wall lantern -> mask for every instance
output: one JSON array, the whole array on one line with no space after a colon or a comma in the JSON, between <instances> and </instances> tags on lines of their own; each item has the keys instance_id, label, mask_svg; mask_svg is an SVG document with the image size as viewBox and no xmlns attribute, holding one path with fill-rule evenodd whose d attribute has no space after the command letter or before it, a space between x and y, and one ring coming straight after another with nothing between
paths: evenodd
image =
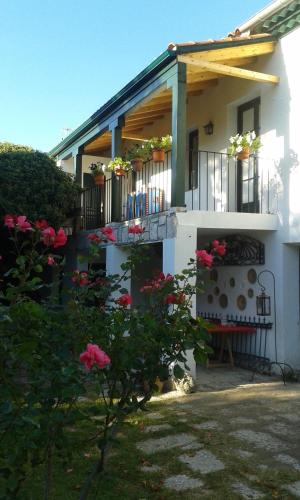
<instances>
[{"instance_id":1,"label":"wall lantern","mask_svg":"<svg viewBox=\"0 0 300 500\"><path fill-rule=\"evenodd\" d=\"M266 295L263 289L262 289L260 294L258 295L256 299L256 303L257 315L260 316L269 316L271 315L271 311L270 296Z\"/></svg>"},{"instance_id":2,"label":"wall lantern","mask_svg":"<svg viewBox=\"0 0 300 500\"><path fill-rule=\"evenodd\" d=\"M262 285L259 279L262 274L266 273L271 275L273 279L274 303L274 309L275 307L276 302L275 289L275 277L272 271L268 270L264 270L259 273L259 274L257 278L257 281L261 289L260 293L256 298L256 305L257 315L260 316L271 316L271 300L270 296L265 293L266 288ZM276 310L275 313L276 315Z\"/></svg>"},{"instance_id":3,"label":"wall lantern","mask_svg":"<svg viewBox=\"0 0 300 500\"><path fill-rule=\"evenodd\" d=\"M214 126L212 122L213 121L209 121L206 125L203 126L205 134L206 135L211 135L213 134Z\"/></svg>"}]
</instances>

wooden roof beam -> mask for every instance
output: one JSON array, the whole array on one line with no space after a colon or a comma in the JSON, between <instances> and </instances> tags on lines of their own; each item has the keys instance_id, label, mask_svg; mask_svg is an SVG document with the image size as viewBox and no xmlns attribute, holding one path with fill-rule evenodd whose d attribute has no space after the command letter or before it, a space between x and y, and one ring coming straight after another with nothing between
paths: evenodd
<instances>
[{"instance_id":1,"label":"wooden roof beam","mask_svg":"<svg viewBox=\"0 0 300 500\"><path fill-rule=\"evenodd\" d=\"M138 118L149 117L162 114L166 112L172 111L170 106L165 106L163 107L159 107L156 109L150 109L146 111L142 111L128 115L127 114L126 120Z\"/></svg>"},{"instance_id":2,"label":"wooden roof beam","mask_svg":"<svg viewBox=\"0 0 300 500\"><path fill-rule=\"evenodd\" d=\"M157 114L153 115L152 113L152 115L145 117L140 117L136 118L134 117L126 119L125 124L131 125L134 124L142 124L148 121L149 120L154 120L163 118L165 116L162 114Z\"/></svg>"},{"instance_id":3,"label":"wooden roof beam","mask_svg":"<svg viewBox=\"0 0 300 500\"><path fill-rule=\"evenodd\" d=\"M275 84L279 82L279 78L278 76L262 73L244 69L221 64L213 62L196 59L192 56L188 55L181 55L183 56L178 56L178 60L187 64L192 64L198 66L202 70L224 75L229 76L251 80L259 82L269 83L273 83Z\"/></svg>"}]
</instances>

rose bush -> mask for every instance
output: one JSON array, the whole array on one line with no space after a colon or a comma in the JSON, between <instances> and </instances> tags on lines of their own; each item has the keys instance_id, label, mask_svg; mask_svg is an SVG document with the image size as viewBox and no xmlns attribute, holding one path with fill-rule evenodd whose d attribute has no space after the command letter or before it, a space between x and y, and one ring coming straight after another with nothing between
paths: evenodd
<instances>
[{"instance_id":1,"label":"rose bush","mask_svg":"<svg viewBox=\"0 0 300 500\"><path fill-rule=\"evenodd\" d=\"M1 414L0 419L1 446L0 451L0 498L27 498L22 484L34 476L36 467L45 469L43 498L50 499L54 463L69 464L73 454L78 453L82 446L80 433L70 433L70 428L88 420L94 426L89 442L99 448L99 457L82 488L80 499L87 498L93 480L104 467L106 453L118 426L129 413L144 408L156 389L156 379L166 380L172 372L179 379L187 368L186 350L192 349L197 362L205 361L207 352L205 322L191 318L191 306L193 295L203 289L202 275L222 253L222 244L214 242L210 251L197 256L199 261L191 259L186 268L178 275L158 273L143 284L140 291L148 307L136 307L125 286L128 279L135 278L139 262L147 260L147 247L142 242L143 230L134 231L140 239L131 245L128 260L122 265L122 275L106 276L90 264L87 271L75 270L71 276L73 288L69 290L69 299L64 307L60 306L54 292L59 288L55 282L51 295L43 303L36 303L33 294L36 290L46 286L40 276L44 268L55 269L58 277L64 263L62 256L55 254L55 250L66 243L66 236L61 228L57 232L43 220L31 222L24 216L9 215L4 218L7 235L12 241L16 252L15 265L5 272L1 282L0 331L1 380L0 393ZM90 250L87 265L98 260L103 242L113 244L116 239L112 228L106 227L89 236ZM83 395L93 403L93 413L79 403ZM100 419L93 419L98 412Z\"/></svg>"}]
</instances>

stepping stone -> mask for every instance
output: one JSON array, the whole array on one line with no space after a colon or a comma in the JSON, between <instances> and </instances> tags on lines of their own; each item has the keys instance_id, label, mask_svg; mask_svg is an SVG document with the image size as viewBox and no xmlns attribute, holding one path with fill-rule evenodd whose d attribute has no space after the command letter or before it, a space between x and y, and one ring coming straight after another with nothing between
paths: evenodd
<instances>
[{"instance_id":1,"label":"stepping stone","mask_svg":"<svg viewBox=\"0 0 300 500\"><path fill-rule=\"evenodd\" d=\"M156 465L147 466L145 465L140 468L141 471L147 473L158 472L162 470L162 468L160 466Z\"/></svg>"},{"instance_id":2,"label":"stepping stone","mask_svg":"<svg viewBox=\"0 0 300 500\"><path fill-rule=\"evenodd\" d=\"M217 421L208 421L200 424L196 424L192 425L193 428L197 430L206 430L221 429L221 427Z\"/></svg>"},{"instance_id":3,"label":"stepping stone","mask_svg":"<svg viewBox=\"0 0 300 500\"><path fill-rule=\"evenodd\" d=\"M178 433L180 434L175 434L159 438L152 438L145 441L142 441L136 444L137 448L141 451L147 454L150 454L162 451L169 450L173 448L184 446L196 441L197 437L191 434L185 433Z\"/></svg>"},{"instance_id":4,"label":"stepping stone","mask_svg":"<svg viewBox=\"0 0 300 500\"><path fill-rule=\"evenodd\" d=\"M184 475L175 475L177 476L172 476L168 478L164 481L164 486L169 489L176 491L182 491L190 489L198 488L203 486L203 482L200 480Z\"/></svg>"},{"instance_id":5,"label":"stepping stone","mask_svg":"<svg viewBox=\"0 0 300 500\"><path fill-rule=\"evenodd\" d=\"M284 464L288 465L295 469L295 470L300 471L300 463L294 458L288 455L282 454L278 454L280 455L275 456L275 459L280 462Z\"/></svg>"},{"instance_id":6,"label":"stepping stone","mask_svg":"<svg viewBox=\"0 0 300 500\"><path fill-rule=\"evenodd\" d=\"M167 424L161 424L151 425L147 426L144 430L145 433L150 433L162 431L167 430L173 429L171 425L166 423Z\"/></svg>"},{"instance_id":7,"label":"stepping stone","mask_svg":"<svg viewBox=\"0 0 300 500\"><path fill-rule=\"evenodd\" d=\"M254 500L262 498L265 496L263 493L253 489L246 485L240 482L237 482L232 484L232 489L233 489L235 493L239 494L243 499L248 500Z\"/></svg>"},{"instance_id":8,"label":"stepping stone","mask_svg":"<svg viewBox=\"0 0 300 500\"><path fill-rule=\"evenodd\" d=\"M271 415L262 415L264 416L259 416L260 421L261 420L268 421L273 421L277 419L275 416Z\"/></svg>"},{"instance_id":9,"label":"stepping stone","mask_svg":"<svg viewBox=\"0 0 300 500\"><path fill-rule=\"evenodd\" d=\"M184 451L193 450L201 449L205 446L201 443L195 442L190 444L189 444L182 447L181 449Z\"/></svg>"},{"instance_id":10,"label":"stepping stone","mask_svg":"<svg viewBox=\"0 0 300 500\"><path fill-rule=\"evenodd\" d=\"M198 471L203 474L207 474L212 472L216 472L225 468L225 465L218 459L209 451L204 450L200 451L193 456L186 455L182 455L178 457L180 461L186 465L194 471Z\"/></svg>"},{"instance_id":11,"label":"stepping stone","mask_svg":"<svg viewBox=\"0 0 300 500\"><path fill-rule=\"evenodd\" d=\"M269 451L275 451L284 449L287 445L283 442L267 433L260 432L256 432L251 430L245 430L241 430L235 431L230 433L230 435L238 439L246 441L251 444L259 448L263 448Z\"/></svg>"},{"instance_id":12,"label":"stepping stone","mask_svg":"<svg viewBox=\"0 0 300 500\"><path fill-rule=\"evenodd\" d=\"M274 423L268 427L268 431L273 433L276 434L284 436L288 435L290 432L290 426L287 425L283 423L277 422L275 423Z\"/></svg>"},{"instance_id":13,"label":"stepping stone","mask_svg":"<svg viewBox=\"0 0 300 500\"><path fill-rule=\"evenodd\" d=\"M163 418L163 414L162 416L159 412L155 412L149 413L145 412L144 415L146 418L154 420L158 419L162 419Z\"/></svg>"},{"instance_id":14,"label":"stepping stone","mask_svg":"<svg viewBox=\"0 0 300 500\"><path fill-rule=\"evenodd\" d=\"M260 464L256 467L259 469L264 472L265 471L266 471L270 468L266 465L264 464Z\"/></svg>"},{"instance_id":15,"label":"stepping stone","mask_svg":"<svg viewBox=\"0 0 300 500\"><path fill-rule=\"evenodd\" d=\"M178 422L183 423L187 423L188 421L188 419L186 418L180 418L179 417Z\"/></svg>"},{"instance_id":16,"label":"stepping stone","mask_svg":"<svg viewBox=\"0 0 300 500\"><path fill-rule=\"evenodd\" d=\"M291 484L284 487L286 489L298 498L300 498L300 481L298 481L296 482Z\"/></svg>"},{"instance_id":17,"label":"stepping stone","mask_svg":"<svg viewBox=\"0 0 300 500\"><path fill-rule=\"evenodd\" d=\"M290 422L295 423L300 422L300 416L294 414L290 414L284 413L286 414L279 414L279 416L285 419L286 419Z\"/></svg>"},{"instance_id":18,"label":"stepping stone","mask_svg":"<svg viewBox=\"0 0 300 500\"><path fill-rule=\"evenodd\" d=\"M237 452L235 453L238 455L242 458L246 458L244 459L251 458L254 454L251 452L246 450L238 449L233 451Z\"/></svg>"},{"instance_id":19,"label":"stepping stone","mask_svg":"<svg viewBox=\"0 0 300 500\"><path fill-rule=\"evenodd\" d=\"M242 417L235 417L237 418L233 418L230 420L230 424L237 425L248 425L255 424L256 422L256 420L250 418Z\"/></svg>"},{"instance_id":20,"label":"stepping stone","mask_svg":"<svg viewBox=\"0 0 300 500\"><path fill-rule=\"evenodd\" d=\"M225 409L220 410L219 414L220 412L223 415L228 416L232 415L233 411L230 409L225 408Z\"/></svg>"}]
</instances>

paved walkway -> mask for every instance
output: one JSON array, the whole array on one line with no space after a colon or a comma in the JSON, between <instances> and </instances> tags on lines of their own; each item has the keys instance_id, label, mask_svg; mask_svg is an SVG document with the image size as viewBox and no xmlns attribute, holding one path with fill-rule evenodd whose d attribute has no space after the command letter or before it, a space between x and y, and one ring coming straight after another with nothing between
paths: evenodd
<instances>
[{"instance_id":1,"label":"paved walkway","mask_svg":"<svg viewBox=\"0 0 300 500\"><path fill-rule=\"evenodd\" d=\"M285 387L280 380L256 375L254 383L250 381L252 373L238 369L213 369L199 371L198 392L180 397L175 393L170 393L155 399L153 405L154 410L147 414L141 440L136 445L142 457L142 469L147 477L159 480L162 488L157 498L169 498L167 492L172 492L172 498L197 499L289 499L300 498L300 384L289 383Z\"/></svg>"}]
</instances>

